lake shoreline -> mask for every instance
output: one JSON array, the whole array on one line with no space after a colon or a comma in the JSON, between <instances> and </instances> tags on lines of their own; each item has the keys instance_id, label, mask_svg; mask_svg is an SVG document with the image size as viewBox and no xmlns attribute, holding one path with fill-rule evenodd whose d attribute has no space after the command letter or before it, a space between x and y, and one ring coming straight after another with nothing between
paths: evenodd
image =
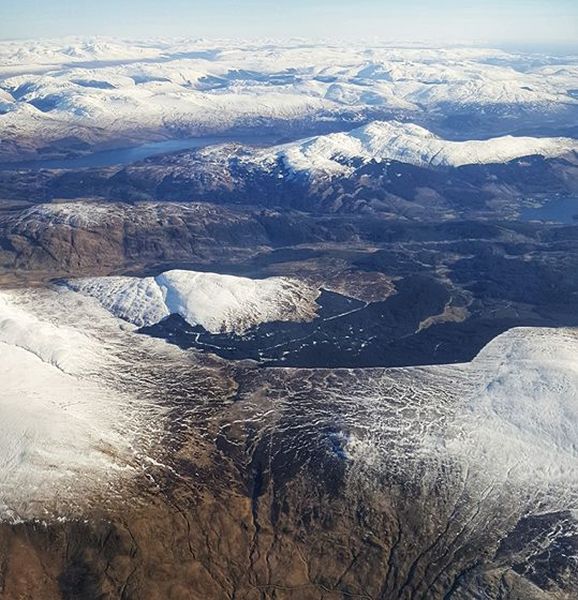
<instances>
[{"instance_id":1,"label":"lake shoreline","mask_svg":"<svg viewBox=\"0 0 578 600\"><path fill-rule=\"evenodd\" d=\"M204 136L164 140L123 147L119 147L66 157L45 159L41 158L23 161L7 162L0 162L0 171L37 171L45 169L50 170L65 170L99 168L122 166L141 161L154 156L230 143L236 143L252 145L272 145L279 141L277 137L264 135L260 136L230 135L226 136Z\"/></svg>"}]
</instances>

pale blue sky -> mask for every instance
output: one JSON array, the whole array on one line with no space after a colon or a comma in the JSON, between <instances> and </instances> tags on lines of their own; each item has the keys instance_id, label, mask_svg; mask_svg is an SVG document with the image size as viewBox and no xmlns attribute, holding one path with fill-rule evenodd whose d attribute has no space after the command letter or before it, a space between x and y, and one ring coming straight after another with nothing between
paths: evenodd
<instances>
[{"instance_id":1,"label":"pale blue sky","mask_svg":"<svg viewBox=\"0 0 578 600\"><path fill-rule=\"evenodd\" d=\"M460 41L474 40L496 44L578 44L578 0L358 0L63 0L0 0L0 38L7 39L15 38L105 35L128 37L185 36L202 37L271 37L275 38L302 37L359 39L374 37L397 40Z\"/></svg>"}]
</instances>

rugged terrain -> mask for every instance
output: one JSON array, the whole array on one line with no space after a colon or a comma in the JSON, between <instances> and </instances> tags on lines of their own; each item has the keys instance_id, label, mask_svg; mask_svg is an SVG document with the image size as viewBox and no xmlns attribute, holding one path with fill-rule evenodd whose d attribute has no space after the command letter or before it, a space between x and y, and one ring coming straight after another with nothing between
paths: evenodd
<instances>
[{"instance_id":1,"label":"rugged terrain","mask_svg":"<svg viewBox=\"0 0 578 600\"><path fill-rule=\"evenodd\" d=\"M333 47L301 43L212 46L202 41L128 43L94 40L0 44L0 305L0 598L8 600L231 600L364 598L374 600L574 600L578 586L578 365L578 171L576 131L577 59L468 48ZM104 149L202 134L228 134L228 138L138 160L75 166L75 156L88 160ZM240 132L260 138L240 143L232 135Z\"/></svg>"},{"instance_id":2,"label":"rugged terrain","mask_svg":"<svg viewBox=\"0 0 578 600\"><path fill-rule=\"evenodd\" d=\"M355 127L373 119L403 118L459 139L488 137L507 133L572 136L576 131L578 77L575 57L535 56L484 48L397 47L385 44L326 44L295 41L272 43L211 42L200 40L126 42L98 40L54 40L0 43L0 122L3 132L0 159L8 161L87 153L96 148L120 147L150 141L213 134L248 133L259 136L266 132L295 137Z\"/></svg>"},{"instance_id":3,"label":"rugged terrain","mask_svg":"<svg viewBox=\"0 0 578 600\"><path fill-rule=\"evenodd\" d=\"M69 518L53 520L44 512L49 505L30 504L24 513L2 525L2 594L8 598L320 598L343 597L386 598L444 597L571 598L576 585L576 521L572 510L578 490L574 470L576 399L559 387L575 384L576 334L565 330L516 329L492 342L470 366L391 370L272 370L216 362L198 363L193 356L149 342L144 363L141 343L109 320L100 334L128 350L122 360L138 378L137 389L147 387L147 402L165 411L161 448L150 447L134 457L132 478L107 482L105 496L91 495L92 501L75 488L60 496L57 511L67 502ZM11 300L45 320L52 312L47 296L59 294L58 303L70 310L58 321L77 328L87 316L104 324L101 310L90 302L74 300L73 293L36 291ZM555 406L567 413L565 424L557 421Z\"/></svg>"}]
</instances>

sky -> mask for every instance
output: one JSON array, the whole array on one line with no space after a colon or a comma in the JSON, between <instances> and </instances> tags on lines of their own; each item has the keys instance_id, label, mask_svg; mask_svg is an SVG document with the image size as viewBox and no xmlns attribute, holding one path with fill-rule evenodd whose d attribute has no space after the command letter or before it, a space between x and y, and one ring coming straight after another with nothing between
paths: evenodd
<instances>
[{"instance_id":1,"label":"sky","mask_svg":"<svg viewBox=\"0 0 578 600\"><path fill-rule=\"evenodd\" d=\"M287 38L296 37L332 39L378 39L394 41L475 42L499 45L578 45L578 0L285 0L0 0L0 39L102 35L130 38L168 37Z\"/></svg>"}]
</instances>

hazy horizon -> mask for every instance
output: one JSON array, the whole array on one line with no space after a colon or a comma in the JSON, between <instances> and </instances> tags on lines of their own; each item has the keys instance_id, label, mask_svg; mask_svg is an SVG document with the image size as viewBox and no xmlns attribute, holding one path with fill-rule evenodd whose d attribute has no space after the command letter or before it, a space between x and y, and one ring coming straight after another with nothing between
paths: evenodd
<instances>
[{"instance_id":1,"label":"hazy horizon","mask_svg":"<svg viewBox=\"0 0 578 600\"><path fill-rule=\"evenodd\" d=\"M536 0L518 0L475 2L408 0L404 2L361 0L354 3L341 0L294 1L284 5L268 3L264 0L250 0L243 2L242 8L232 0L218 0L208 3L168 0L162 4L152 0L127 0L121 3L108 0L97 2L86 0L55 0L49 3L36 0L21 0L17 3L0 0L0 39L9 40L79 36L84 37L103 36L133 38L169 37L276 38L374 39L411 42L442 43L466 43L496 46L562 48L578 48L578 3L568 0L553 0L548 3Z\"/></svg>"}]
</instances>

